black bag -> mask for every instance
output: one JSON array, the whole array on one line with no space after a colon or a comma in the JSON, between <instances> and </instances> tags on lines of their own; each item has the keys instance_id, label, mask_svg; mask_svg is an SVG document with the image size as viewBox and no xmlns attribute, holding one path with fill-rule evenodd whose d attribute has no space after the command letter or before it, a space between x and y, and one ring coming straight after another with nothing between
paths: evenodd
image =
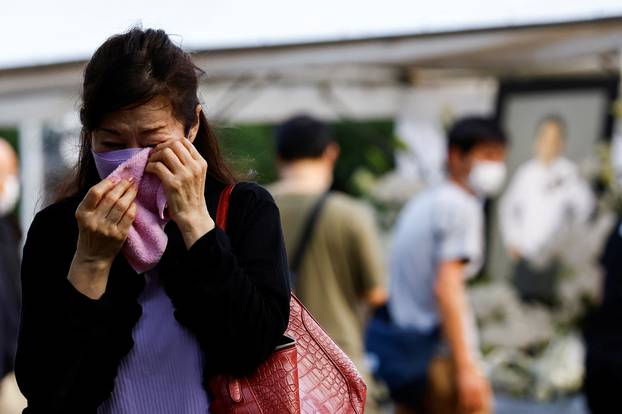
<instances>
[{"instance_id":1,"label":"black bag","mask_svg":"<svg viewBox=\"0 0 622 414\"><path fill-rule=\"evenodd\" d=\"M437 349L440 339L439 329L434 329L428 333L423 333L414 329L398 327L392 320L386 305L377 309L367 326L366 337L366 345L367 351L375 362L374 374L383 380L387 385L392 394L406 386L419 388L421 395L425 386L429 364Z\"/></svg>"}]
</instances>

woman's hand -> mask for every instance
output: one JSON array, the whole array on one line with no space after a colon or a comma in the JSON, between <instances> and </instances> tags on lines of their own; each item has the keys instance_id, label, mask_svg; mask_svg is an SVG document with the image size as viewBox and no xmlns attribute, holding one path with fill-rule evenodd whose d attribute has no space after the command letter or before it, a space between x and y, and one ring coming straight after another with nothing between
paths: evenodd
<instances>
[{"instance_id":1,"label":"woman's hand","mask_svg":"<svg viewBox=\"0 0 622 414\"><path fill-rule=\"evenodd\" d=\"M155 147L145 171L157 175L162 182L167 199L168 212L171 218L178 226L183 236L186 247L190 248L198 239L216 226L207 209L204 192L206 175L208 164L198 152L191 142L183 138L165 142Z\"/></svg>"},{"instance_id":2,"label":"woman's hand","mask_svg":"<svg viewBox=\"0 0 622 414\"><path fill-rule=\"evenodd\" d=\"M137 208L134 200L137 194L137 187L126 179L114 184L110 179L105 179L91 188L77 209L75 215L78 223L79 233L76 251L69 272L68 279L79 291L93 299L99 299L105 291L109 273L113 260L120 250L127 237L128 233L135 218Z\"/></svg>"}]
</instances>

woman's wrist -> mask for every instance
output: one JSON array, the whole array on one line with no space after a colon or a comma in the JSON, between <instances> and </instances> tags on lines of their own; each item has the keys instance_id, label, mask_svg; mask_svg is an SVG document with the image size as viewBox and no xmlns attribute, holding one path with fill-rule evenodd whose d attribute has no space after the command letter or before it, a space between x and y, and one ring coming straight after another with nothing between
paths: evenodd
<instances>
[{"instance_id":1,"label":"woman's wrist","mask_svg":"<svg viewBox=\"0 0 622 414\"><path fill-rule=\"evenodd\" d=\"M187 216L181 216L175 221L179 228L185 243L187 249L189 249L196 241L215 228L215 223L207 211L207 209L203 212Z\"/></svg>"},{"instance_id":2,"label":"woman's wrist","mask_svg":"<svg viewBox=\"0 0 622 414\"><path fill-rule=\"evenodd\" d=\"M114 260L115 256L108 257L104 257L90 254L86 253L79 246L75 253L72 261L82 266L87 266L96 269L107 268L111 266Z\"/></svg>"},{"instance_id":3,"label":"woman's wrist","mask_svg":"<svg viewBox=\"0 0 622 414\"><path fill-rule=\"evenodd\" d=\"M98 299L103 295L105 291L110 270L112 266L112 261L103 259L99 259L87 258L77 252L72 261L68 275L69 282L79 291L86 296L92 299Z\"/></svg>"}]
</instances>

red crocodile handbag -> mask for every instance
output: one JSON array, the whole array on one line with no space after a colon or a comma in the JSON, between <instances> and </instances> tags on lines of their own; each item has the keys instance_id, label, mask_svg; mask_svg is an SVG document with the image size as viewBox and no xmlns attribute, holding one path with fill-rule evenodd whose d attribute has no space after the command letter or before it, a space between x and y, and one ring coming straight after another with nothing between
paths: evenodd
<instances>
[{"instance_id":1,"label":"red crocodile handbag","mask_svg":"<svg viewBox=\"0 0 622 414\"><path fill-rule=\"evenodd\" d=\"M223 375L214 376L209 380L210 398L210 412L215 414L296 413L314 414L318 413L333 414L363 413L366 396L366 385L352 362L320 326L298 299L292 293L290 304L290 317L283 344L278 346L268 359L250 376L239 378ZM230 197L234 186L229 184L222 193L219 201L216 224L225 231Z\"/></svg>"}]
</instances>

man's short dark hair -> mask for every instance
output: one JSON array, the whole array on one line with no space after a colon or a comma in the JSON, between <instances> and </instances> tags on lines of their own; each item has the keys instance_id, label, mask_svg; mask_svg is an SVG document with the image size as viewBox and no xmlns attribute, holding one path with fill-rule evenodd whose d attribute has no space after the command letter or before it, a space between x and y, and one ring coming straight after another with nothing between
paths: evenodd
<instances>
[{"instance_id":1,"label":"man's short dark hair","mask_svg":"<svg viewBox=\"0 0 622 414\"><path fill-rule=\"evenodd\" d=\"M276 148L277 154L282 161L293 161L308 158L318 158L323 154L330 143L334 142L333 134L331 128L325 123L308 115L297 115L287 120L276 129Z\"/></svg>"},{"instance_id":2,"label":"man's short dark hair","mask_svg":"<svg viewBox=\"0 0 622 414\"><path fill-rule=\"evenodd\" d=\"M507 138L503 130L494 119L485 117L477 117L473 116L460 119L453 124L448 133L448 147L456 148L462 152L467 153L476 146L483 143L492 142L499 143L503 145L507 144Z\"/></svg>"}]
</instances>

